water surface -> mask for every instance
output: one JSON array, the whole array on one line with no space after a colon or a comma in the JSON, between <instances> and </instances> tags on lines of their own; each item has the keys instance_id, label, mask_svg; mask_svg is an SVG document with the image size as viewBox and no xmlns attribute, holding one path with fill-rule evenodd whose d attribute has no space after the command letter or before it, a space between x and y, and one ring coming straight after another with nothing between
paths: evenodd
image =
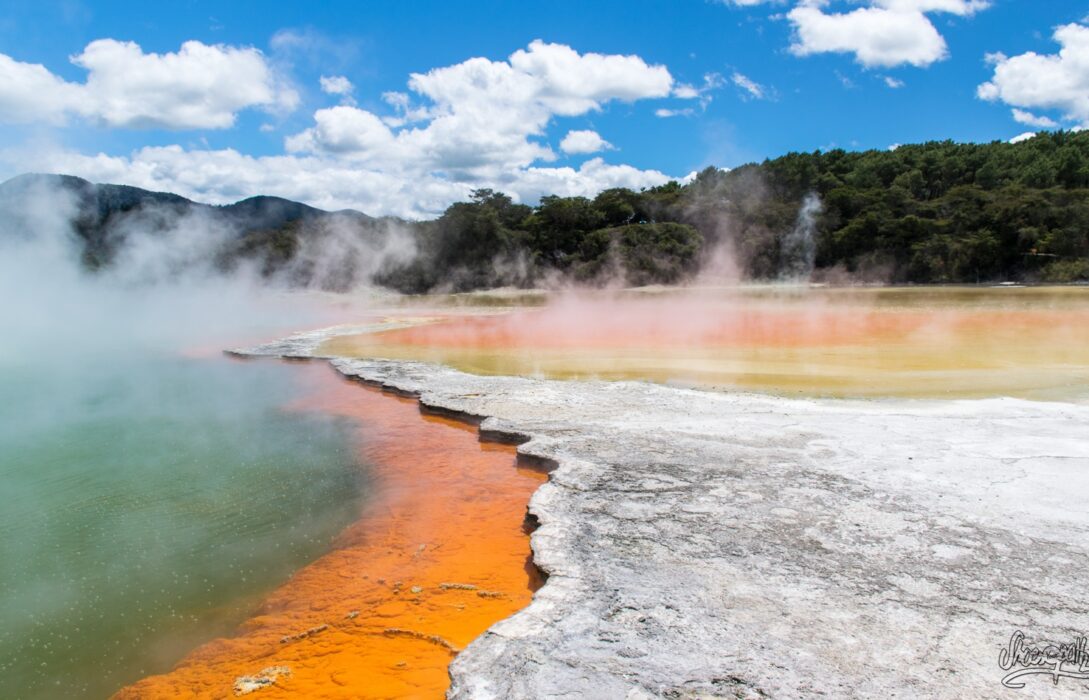
<instances>
[{"instance_id":1,"label":"water surface","mask_svg":"<svg viewBox=\"0 0 1089 700\"><path fill-rule=\"evenodd\" d=\"M34 363L0 366L0 488L5 502L0 512L0 674L4 698L100 698L145 675L167 670L189 649L217 635L227 633L254 610L261 597L303 565L329 550L334 537L358 516L364 485L349 423L322 412L289 409L287 404L335 379L327 367L191 358L146 352L82 361L74 351L68 365L48 371Z\"/></svg>"},{"instance_id":2,"label":"water surface","mask_svg":"<svg viewBox=\"0 0 1089 700\"><path fill-rule=\"evenodd\" d=\"M1079 400L1089 396L1089 288L1010 288L952 287L815 289L770 286L727 289L636 290L619 293L578 293L547 299L511 297L519 305L499 314L458 297L434 303L435 323L378 333L345 336L326 341L320 352L351 357L376 357L440 362L472 373L578 379L638 379L720 389L738 389L807 396L957 398L1008 396L1050 400ZM491 296L488 305L500 304L504 298Z\"/></svg>"}]
</instances>

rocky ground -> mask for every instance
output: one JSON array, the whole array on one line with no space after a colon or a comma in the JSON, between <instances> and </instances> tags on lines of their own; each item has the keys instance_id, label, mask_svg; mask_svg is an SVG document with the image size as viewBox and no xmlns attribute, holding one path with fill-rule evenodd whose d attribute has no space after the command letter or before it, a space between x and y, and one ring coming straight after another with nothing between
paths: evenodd
<instances>
[{"instance_id":1,"label":"rocky ground","mask_svg":"<svg viewBox=\"0 0 1089 700\"><path fill-rule=\"evenodd\" d=\"M550 577L528 608L496 625L457 656L451 667L451 698L515 698L1086 697L1089 679L1036 673L1012 680L1021 690L1003 688L1002 677L1025 668L1023 655L1003 669L999 657L1017 630L1028 644L1071 643L1089 631L1089 406L1000 399L977 401L825 401L694 391L641 383L564 382L468 375L432 364L333 359L343 374L420 397L422 407L481 421L482 436L518 441L524 458L556 467L528 505L541 524L532 539L535 561ZM257 348L261 354L309 356L322 338L313 336ZM1078 663L1065 663L1063 672L1079 672Z\"/></svg>"}]
</instances>

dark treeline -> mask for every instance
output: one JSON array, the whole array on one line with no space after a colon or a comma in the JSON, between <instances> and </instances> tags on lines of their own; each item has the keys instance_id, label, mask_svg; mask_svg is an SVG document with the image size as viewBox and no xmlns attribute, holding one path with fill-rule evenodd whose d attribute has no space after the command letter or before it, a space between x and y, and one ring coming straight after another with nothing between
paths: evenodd
<instances>
[{"instance_id":1,"label":"dark treeline","mask_svg":"<svg viewBox=\"0 0 1089 700\"><path fill-rule=\"evenodd\" d=\"M727 171L709 167L685 186L675 182L640 191L609 189L592 198L544 196L536 207L517 203L503 193L478 189L469 201L453 204L436 220L420 222L375 219L356 212L325 212L279 198L258 197L225 207L207 207L176 196L55 176L52 182L78 194L76 230L84 242L84 261L91 267L107 265L133 223L167 230L180 214L197 212L228 232L214 254L215 265L223 270L251 261L261 274L294 285L340 290L368 280L403 292L460 291L500 286L529 286L557 282L642 284L683 282L716 260L729 259L742 279L768 280L803 276L818 280L905 283L969 283L1011 280L1049 282L1089 281L1089 132L1042 133L1019 143L959 144L947 141L903 146L887 151L794 153ZM23 176L0 186L0 202L10 219L26 187L42 176ZM409 255L382 257L393 239L401 239Z\"/></svg>"},{"instance_id":2,"label":"dark treeline","mask_svg":"<svg viewBox=\"0 0 1089 700\"><path fill-rule=\"evenodd\" d=\"M458 291L508 285L530 286L552 278L591 284L614 282L637 285L678 283L695 271L705 239L691 226L658 214L679 188L675 182L663 187L638 192L622 189L606 190L594 198L545 196L537 207L513 203L509 196L489 190L476 190L470 202L452 204L438 220L417 224L418 254L405 265L387 267L375 281L407 293L439 289Z\"/></svg>"},{"instance_id":3,"label":"dark treeline","mask_svg":"<svg viewBox=\"0 0 1089 700\"><path fill-rule=\"evenodd\" d=\"M888 151L795 153L726 171L708 167L686 186L674 182L638 192L624 189L605 190L593 199L545 197L536 208L513 203L508 197L484 189L469 202L452 205L438 220L421 225L421 255L408 265L386 271L380 281L405 291L424 291L443 284L458 289L532 283L555 273L583 282L619 279L634 284L675 282L695 273L714 251L727 251L745 279L772 280L798 268L795 261L785 260L785 243L798 226L800 209L808 194L820 197L811 232L815 246L814 278L909 283L970 283L1003 280L1066 282L1089 280L1089 132L1044 133L1020 143L958 144L948 141L903 146Z\"/></svg>"}]
</instances>

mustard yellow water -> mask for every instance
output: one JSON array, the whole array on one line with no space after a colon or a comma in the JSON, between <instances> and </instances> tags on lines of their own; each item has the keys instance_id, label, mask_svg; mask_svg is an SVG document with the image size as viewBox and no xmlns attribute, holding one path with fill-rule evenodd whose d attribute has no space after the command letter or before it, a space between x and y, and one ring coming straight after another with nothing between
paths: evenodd
<instances>
[{"instance_id":1,"label":"mustard yellow water","mask_svg":"<svg viewBox=\"0 0 1089 700\"><path fill-rule=\"evenodd\" d=\"M723 389L738 389L804 396L955 398L1010 396L1047 400L1082 400L1089 396L1089 287L1048 287L858 288L824 289L761 287L755 288L626 291L622 293L562 294L496 313L494 297L485 310L427 308L430 323L380 333L343 336L326 341L320 352L349 357L375 357L440 362L471 373L575 379L637 379Z\"/></svg>"}]
</instances>

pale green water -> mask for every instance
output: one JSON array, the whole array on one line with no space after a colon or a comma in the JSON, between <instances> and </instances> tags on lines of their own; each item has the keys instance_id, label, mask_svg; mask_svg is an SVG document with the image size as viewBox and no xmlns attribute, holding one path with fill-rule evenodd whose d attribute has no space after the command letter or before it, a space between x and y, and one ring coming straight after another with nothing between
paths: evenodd
<instances>
[{"instance_id":1,"label":"pale green water","mask_svg":"<svg viewBox=\"0 0 1089 700\"><path fill-rule=\"evenodd\" d=\"M0 639L0 696L7 698L100 698L145 675L166 670L196 644L226 632L252 611L262 595L329 548L332 538L357 516L364 487L352 446L354 426L323 415L285 410L284 405L302 393L309 369L268 361L242 363L219 359L193 359L146 353L105 363L89 361L59 375L41 366L0 366Z\"/></svg>"}]
</instances>

